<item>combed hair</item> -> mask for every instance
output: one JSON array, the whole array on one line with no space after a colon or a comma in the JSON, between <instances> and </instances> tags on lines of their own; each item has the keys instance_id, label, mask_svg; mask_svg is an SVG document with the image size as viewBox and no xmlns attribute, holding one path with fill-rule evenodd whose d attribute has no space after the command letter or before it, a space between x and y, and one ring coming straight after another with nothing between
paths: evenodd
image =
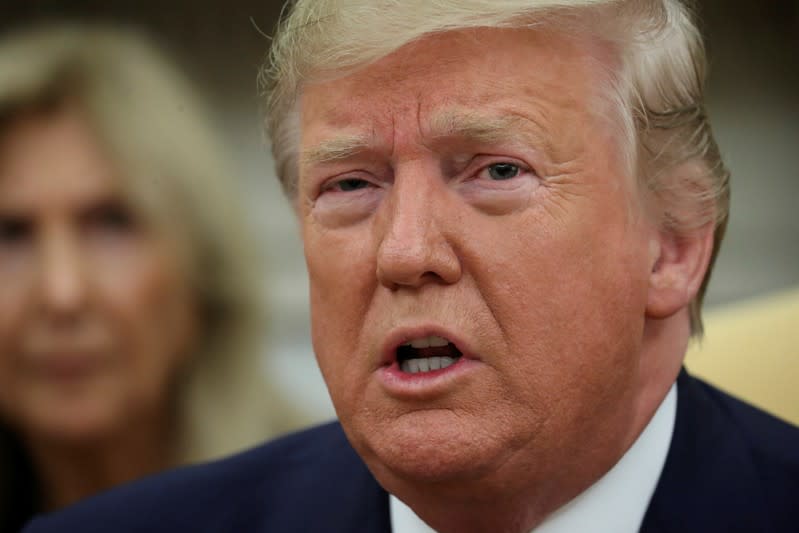
<instances>
[{"instance_id":1,"label":"combed hair","mask_svg":"<svg viewBox=\"0 0 799 533\"><path fill-rule=\"evenodd\" d=\"M705 51L691 6L679 0L298 0L286 7L271 47L269 58L260 76L266 96L266 131L271 143L277 171L285 192L293 198L298 177L299 112L298 101L305 85L345 75L385 57L405 45L432 34L475 28L537 28L590 37L610 46L616 56L606 83L606 97L615 105L621 154L628 170L651 199L662 227L680 238L712 223L716 228L711 262L699 291L690 308L692 334L702 336L701 304L726 226L729 203L729 177L712 134L703 99L706 65Z\"/></svg>"},{"instance_id":2,"label":"combed hair","mask_svg":"<svg viewBox=\"0 0 799 533\"><path fill-rule=\"evenodd\" d=\"M202 104L187 82L143 36L130 29L82 24L56 23L6 34L0 41L0 134L5 134L19 116L54 113L65 106L77 106L118 171L119 184L128 203L156 230L170 237L199 306L199 336L174 390L177 437L175 464L215 458L258 442L295 425L277 393L264 379L262 361L266 317L263 262L242 213L239 189ZM11 431L0 423L0 466L6 462ZM7 470L0 468L0 493L5 483Z\"/></svg>"}]
</instances>

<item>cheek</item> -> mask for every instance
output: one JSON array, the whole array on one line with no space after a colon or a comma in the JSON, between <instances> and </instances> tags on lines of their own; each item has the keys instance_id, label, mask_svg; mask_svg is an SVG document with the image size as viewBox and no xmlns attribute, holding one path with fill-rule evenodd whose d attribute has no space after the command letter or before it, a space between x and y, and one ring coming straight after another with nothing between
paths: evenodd
<instances>
[{"instance_id":1,"label":"cheek","mask_svg":"<svg viewBox=\"0 0 799 533\"><path fill-rule=\"evenodd\" d=\"M545 391L537 400L550 403L561 395L552 387L577 383L582 380L596 384L607 378L611 382L632 369L643 326L646 297L646 255L639 253L641 237L622 219L593 217L583 213L581 218L555 220L551 218L542 220L520 217L508 226L508 220L494 222L499 226L474 232L485 243L472 259L484 267L471 269L487 305L498 323L511 353L526 354L512 362L517 371L505 374L512 380L521 380L512 386L521 393Z\"/></svg>"},{"instance_id":2,"label":"cheek","mask_svg":"<svg viewBox=\"0 0 799 533\"><path fill-rule=\"evenodd\" d=\"M12 355L6 351L6 347L4 339L0 338L0 418L7 419L13 415L15 405L19 402L17 387L20 381L20 377L14 364Z\"/></svg>"},{"instance_id":3,"label":"cheek","mask_svg":"<svg viewBox=\"0 0 799 533\"><path fill-rule=\"evenodd\" d=\"M357 370L363 368L363 362L356 363L355 359L364 356L365 350L361 328L368 310L376 282L374 257L369 248L370 239L365 228L350 228L346 230L320 230L313 226L303 229L305 256L309 274L312 334L313 345L321 370L331 392L349 387L362 379ZM334 400L340 395L334 394Z\"/></svg>"},{"instance_id":4,"label":"cheek","mask_svg":"<svg viewBox=\"0 0 799 533\"><path fill-rule=\"evenodd\" d=\"M135 330L158 319L165 310L160 307L165 301L165 292L171 292L168 277L164 275L158 262L148 257L142 257L119 265L113 269L105 269L97 274L96 281L98 295L106 309L112 313L124 330Z\"/></svg>"},{"instance_id":5,"label":"cheek","mask_svg":"<svg viewBox=\"0 0 799 533\"><path fill-rule=\"evenodd\" d=\"M129 378L125 378L133 388L156 388L161 387L185 356L192 319L192 307L186 282L180 275L175 262L161 254L143 251L139 254L129 255L126 263L97 274L96 283L99 303L107 317L116 340L118 354L122 356L117 362Z\"/></svg>"},{"instance_id":6,"label":"cheek","mask_svg":"<svg viewBox=\"0 0 799 533\"><path fill-rule=\"evenodd\" d=\"M363 312L376 282L376 266L369 223L365 223L342 229L328 229L318 226L315 221L310 220L305 223L303 230L304 253L308 269L312 302L312 313L317 309L326 312L317 317L322 321L332 320L336 322L347 323L344 316L335 316L341 314L349 316ZM338 314L328 315L327 311L337 310Z\"/></svg>"},{"instance_id":7,"label":"cheek","mask_svg":"<svg viewBox=\"0 0 799 533\"><path fill-rule=\"evenodd\" d=\"M20 263L9 269L9 263L0 258L0 306L0 417L7 418L17 412L25 401L26 396L30 389L20 355L21 338L30 321L33 302L31 283L34 270L28 260L23 267Z\"/></svg>"},{"instance_id":8,"label":"cheek","mask_svg":"<svg viewBox=\"0 0 799 533\"><path fill-rule=\"evenodd\" d=\"M34 303L34 291L32 290L36 274L36 259L34 253L7 254L0 248L0 358L9 349L9 345L21 330L21 326L25 321Z\"/></svg>"}]
</instances>

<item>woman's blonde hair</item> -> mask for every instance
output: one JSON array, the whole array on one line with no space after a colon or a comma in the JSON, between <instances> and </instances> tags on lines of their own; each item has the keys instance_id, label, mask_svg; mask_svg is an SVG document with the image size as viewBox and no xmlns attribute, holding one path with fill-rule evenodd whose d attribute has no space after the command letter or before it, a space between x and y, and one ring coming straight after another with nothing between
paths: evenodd
<instances>
[{"instance_id":1,"label":"woman's blonde hair","mask_svg":"<svg viewBox=\"0 0 799 533\"><path fill-rule=\"evenodd\" d=\"M297 162L299 138L298 101L304 85L346 74L369 64L422 37L441 32L484 27L507 28L539 28L592 37L610 46L615 56L612 71L607 72L605 96L615 105L621 152L629 172L654 199L661 225L679 237L712 223L716 227L713 256L701 288L690 309L692 334L702 335L701 303L726 225L729 202L729 175L720 157L704 107L705 51L690 6L678 0L296 0L282 19L261 78L267 96L266 125L279 178L288 196L294 196L298 170Z\"/></svg>"},{"instance_id":2,"label":"woman's blonde hair","mask_svg":"<svg viewBox=\"0 0 799 533\"><path fill-rule=\"evenodd\" d=\"M261 351L266 323L263 260L244 220L238 181L229 169L198 98L186 81L143 36L129 29L88 25L56 24L9 34L0 41L0 117L12 118L19 113L40 111L66 104L77 105L118 168L122 188L133 208L140 210L154 228L174 236L175 248L197 300L200 319L195 350L176 385L177 463L208 459L246 447L293 425L277 393L266 384Z\"/></svg>"}]
</instances>

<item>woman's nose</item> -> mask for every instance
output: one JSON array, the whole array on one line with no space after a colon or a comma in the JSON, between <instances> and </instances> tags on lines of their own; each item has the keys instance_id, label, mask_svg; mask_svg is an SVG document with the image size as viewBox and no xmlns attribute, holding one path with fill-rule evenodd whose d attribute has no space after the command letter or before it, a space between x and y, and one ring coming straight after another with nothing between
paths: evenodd
<instances>
[{"instance_id":1,"label":"woman's nose","mask_svg":"<svg viewBox=\"0 0 799 533\"><path fill-rule=\"evenodd\" d=\"M50 231L42 238L39 269L39 278L40 300L43 307L47 312L56 316L68 316L79 312L85 304L88 280L85 265L85 260L82 256L77 236L65 229L59 228Z\"/></svg>"}]
</instances>

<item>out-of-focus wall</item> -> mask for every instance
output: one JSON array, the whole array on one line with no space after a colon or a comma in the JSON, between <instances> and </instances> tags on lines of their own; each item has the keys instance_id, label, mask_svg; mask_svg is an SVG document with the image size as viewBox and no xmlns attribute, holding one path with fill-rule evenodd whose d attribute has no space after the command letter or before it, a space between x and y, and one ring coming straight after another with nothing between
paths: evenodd
<instances>
[{"instance_id":1,"label":"out-of-focus wall","mask_svg":"<svg viewBox=\"0 0 799 533\"><path fill-rule=\"evenodd\" d=\"M708 94L709 110L723 155L732 172L732 210L726 239L710 288L709 305L728 302L799 283L799 215L795 206L799 193L799 3L795 0L748 1L710 0L702 2L711 66Z\"/></svg>"},{"instance_id":2,"label":"out-of-focus wall","mask_svg":"<svg viewBox=\"0 0 799 533\"><path fill-rule=\"evenodd\" d=\"M305 272L296 223L278 187L260 131L259 102L255 78L269 42L261 32L270 33L282 2L245 0L231 2L175 0L166 2L124 0L111 3L100 0L4 0L0 31L32 20L62 16L108 20L140 25L158 39L185 67L212 105L212 111L238 165L239 178L248 191L246 207L259 227L272 264L268 294L273 310L273 329L267 336L265 371L275 374L284 391L320 420L333 414L323 383L313 360L309 334ZM706 0L700 3L711 59L711 75L708 87L709 109L721 148L733 175L732 212L727 236L707 298L710 307L799 284L799 219L794 204L799 195L799 4L796 0L756 2L749 0Z\"/></svg>"}]
</instances>

